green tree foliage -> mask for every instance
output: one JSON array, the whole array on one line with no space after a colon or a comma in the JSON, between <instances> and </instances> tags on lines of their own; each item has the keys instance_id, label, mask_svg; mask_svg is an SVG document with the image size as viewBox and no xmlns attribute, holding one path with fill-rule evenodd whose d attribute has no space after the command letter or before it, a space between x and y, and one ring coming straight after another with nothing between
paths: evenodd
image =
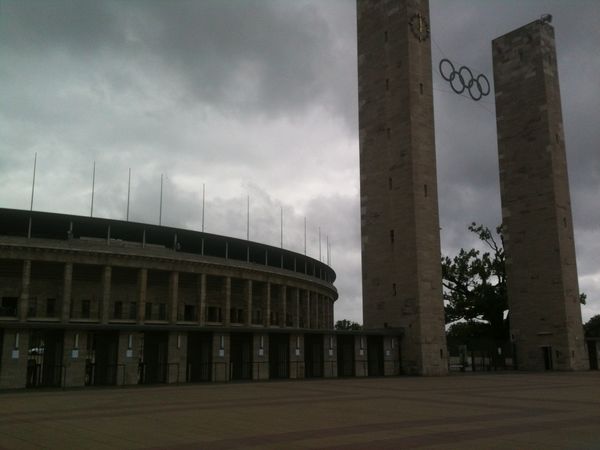
<instances>
[{"instance_id":1,"label":"green tree foliage","mask_svg":"<svg viewBox=\"0 0 600 450\"><path fill-rule=\"evenodd\" d=\"M593 316L589 321L585 323L584 328L586 337L600 337L600 314Z\"/></svg>"},{"instance_id":2,"label":"green tree foliage","mask_svg":"<svg viewBox=\"0 0 600 450\"><path fill-rule=\"evenodd\" d=\"M446 256L442 257L442 271L444 292L446 324L451 324L448 334L450 340L463 343L478 341L482 342L486 341L499 346L508 339L509 322L505 315L508 309L506 282L505 259L501 226L497 227L494 234L485 226L473 223L467 228L472 232L484 243L487 251L482 252L476 249L460 250L458 255L453 258ZM580 293L580 303L585 305L587 297L585 293Z\"/></svg>"},{"instance_id":3,"label":"green tree foliage","mask_svg":"<svg viewBox=\"0 0 600 450\"><path fill-rule=\"evenodd\" d=\"M508 309L506 290L506 279L504 249L502 243L502 228L497 226L495 235L485 226L473 223L467 228L472 232L485 244L487 251L482 252L473 248L469 250L461 249L458 255L453 258L446 256L442 257L442 269L444 292L446 323L453 323L459 321L466 321L466 325L459 326L465 332L464 328L473 327L472 334L484 335L498 342L504 342L508 336L508 324L504 314ZM483 325L472 325L478 323Z\"/></svg>"},{"instance_id":4,"label":"green tree foliage","mask_svg":"<svg viewBox=\"0 0 600 450\"><path fill-rule=\"evenodd\" d=\"M338 330L350 330L357 331L362 329L362 327L359 323L344 319L345 320L340 320L335 323L335 329Z\"/></svg>"}]
</instances>

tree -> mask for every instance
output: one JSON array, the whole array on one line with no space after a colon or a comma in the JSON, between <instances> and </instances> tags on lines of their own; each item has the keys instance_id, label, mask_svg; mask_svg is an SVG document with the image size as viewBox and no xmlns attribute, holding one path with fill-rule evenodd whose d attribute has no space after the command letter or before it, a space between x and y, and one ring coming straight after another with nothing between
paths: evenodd
<instances>
[{"instance_id":1,"label":"tree","mask_svg":"<svg viewBox=\"0 0 600 450\"><path fill-rule=\"evenodd\" d=\"M450 324L449 337L455 339L468 336L471 341L477 336L481 340L491 340L497 348L507 341L509 327L507 311L508 307L506 284L505 258L503 246L502 226L496 227L495 234L488 228L473 222L468 228L486 245L488 251L481 253L478 249L460 250L458 255L453 258L446 256L442 257L442 272L444 292L446 324ZM580 293L580 304L585 304L587 297L585 293ZM456 329L458 320L462 324Z\"/></svg>"},{"instance_id":2,"label":"tree","mask_svg":"<svg viewBox=\"0 0 600 450\"><path fill-rule=\"evenodd\" d=\"M340 320L335 323L335 329L338 330L348 330L357 331L362 329L362 325L358 323L345 319L344 320Z\"/></svg>"},{"instance_id":3,"label":"tree","mask_svg":"<svg viewBox=\"0 0 600 450\"><path fill-rule=\"evenodd\" d=\"M508 309L508 305L506 293L506 279L504 249L502 243L502 232L501 227L496 227L496 236L485 226L472 223L467 229L476 234L489 250L483 253L476 249L465 250L461 249L458 255L453 258L446 256L442 257L442 270L444 293L446 323L453 323L459 321L465 321L469 323L484 323L484 326L478 325L477 335L481 335L482 329L487 329L487 334L498 346L505 342L508 336L508 322L505 318L505 313Z\"/></svg>"},{"instance_id":4,"label":"tree","mask_svg":"<svg viewBox=\"0 0 600 450\"><path fill-rule=\"evenodd\" d=\"M584 328L586 337L600 337L600 314L591 317L589 321L585 323Z\"/></svg>"}]
</instances>

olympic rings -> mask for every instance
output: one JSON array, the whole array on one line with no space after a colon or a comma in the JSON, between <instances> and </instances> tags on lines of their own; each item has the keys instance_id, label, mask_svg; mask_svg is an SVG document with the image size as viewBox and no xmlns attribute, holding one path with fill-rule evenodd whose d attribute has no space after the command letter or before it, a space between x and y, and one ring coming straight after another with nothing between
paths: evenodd
<instances>
[{"instance_id":1,"label":"olympic rings","mask_svg":"<svg viewBox=\"0 0 600 450\"><path fill-rule=\"evenodd\" d=\"M457 71L451 61L444 58L439 62L439 71L444 80L448 81L453 91L458 94L462 94L466 90L474 101L480 100L483 96L487 96L490 92L490 84L486 76L482 74L474 77L472 70L465 66L461 66Z\"/></svg>"}]
</instances>

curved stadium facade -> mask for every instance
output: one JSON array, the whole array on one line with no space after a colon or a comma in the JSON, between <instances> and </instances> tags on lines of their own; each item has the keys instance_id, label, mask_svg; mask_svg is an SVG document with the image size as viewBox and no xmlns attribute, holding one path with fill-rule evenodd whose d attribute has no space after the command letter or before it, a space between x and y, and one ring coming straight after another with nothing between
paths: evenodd
<instances>
[{"instance_id":1,"label":"curved stadium facade","mask_svg":"<svg viewBox=\"0 0 600 450\"><path fill-rule=\"evenodd\" d=\"M0 388L54 386L116 385L282 378L389 375L401 372L397 344L401 330L341 332L333 330L333 307L338 296L333 268L317 260L291 251L241 239L168 227L106 219L7 209L0 210Z\"/></svg>"}]
</instances>

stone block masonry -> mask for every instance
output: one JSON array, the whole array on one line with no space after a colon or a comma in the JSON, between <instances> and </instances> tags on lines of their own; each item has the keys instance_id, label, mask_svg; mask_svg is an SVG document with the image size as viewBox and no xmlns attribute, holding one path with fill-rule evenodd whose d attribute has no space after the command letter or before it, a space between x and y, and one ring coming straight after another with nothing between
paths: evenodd
<instances>
[{"instance_id":1,"label":"stone block masonry","mask_svg":"<svg viewBox=\"0 0 600 450\"><path fill-rule=\"evenodd\" d=\"M567 168L554 34L552 26L546 22L537 20L496 39L492 42L495 89L504 243L506 254L507 286L510 311L511 337L514 343L518 368L525 370L582 370L588 367L584 347Z\"/></svg>"},{"instance_id":2,"label":"stone block masonry","mask_svg":"<svg viewBox=\"0 0 600 450\"><path fill-rule=\"evenodd\" d=\"M409 374L442 375L448 371L441 280L439 219L438 210L432 86L431 43L429 36L429 5L427 0L357 0L361 213L363 288L363 316L366 329L404 328L404 337L401 343L402 371Z\"/></svg>"}]
</instances>

